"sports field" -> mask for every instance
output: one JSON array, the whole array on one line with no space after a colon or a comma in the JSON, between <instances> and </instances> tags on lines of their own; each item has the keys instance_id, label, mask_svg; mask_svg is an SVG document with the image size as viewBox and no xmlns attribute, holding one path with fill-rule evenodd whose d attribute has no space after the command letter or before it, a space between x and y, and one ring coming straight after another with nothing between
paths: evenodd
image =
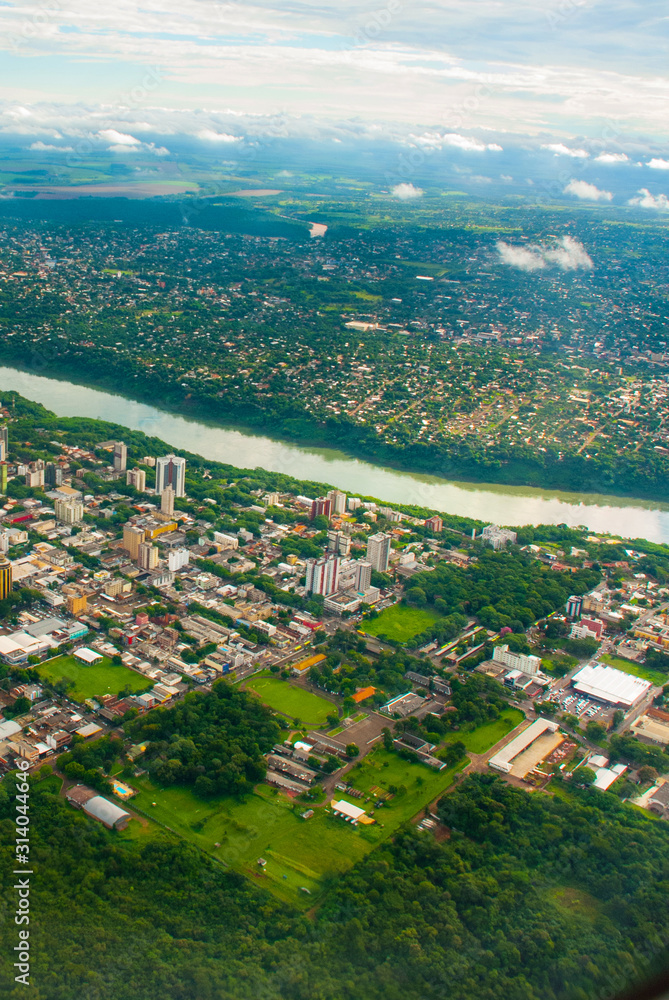
<instances>
[{"instance_id":1,"label":"sports field","mask_svg":"<svg viewBox=\"0 0 669 1000\"><path fill-rule=\"evenodd\" d=\"M391 640L399 642L408 642L439 620L439 615L434 611L397 604L383 610L376 619L365 619L361 626L361 630L372 636L383 638L384 636Z\"/></svg>"},{"instance_id":2,"label":"sports field","mask_svg":"<svg viewBox=\"0 0 669 1000\"><path fill-rule=\"evenodd\" d=\"M626 673L643 679L649 681L655 685L659 685L663 686L669 682L669 674L663 672L653 668L649 667L618 657L608 654L606 654L601 657L602 662L614 668Z\"/></svg>"},{"instance_id":3,"label":"sports field","mask_svg":"<svg viewBox=\"0 0 669 1000\"><path fill-rule=\"evenodd\" d=\"M328 715L336 714L337 708L334 704L303 688L291 685L288 681L277 677L264 670L250 678L245 688L256 693L264 703L291 719L300 719L302 723L308 727L320 728L326 723Z\"/></svg>"},{"instance_id":4,"label":"sports field","mask_svg":"<svg viewBox=\"0 0 669 1000\"><path fill-rule=\"evenodd\" d=\"M498 719L486 723L470 731L458 731L448 736L447 742L461 741L470 752L478 754L484 753L491 749L494 745L522 722L525 715L518 709L510 707L504 710Z\"/></svg>"},{"instance_id":5,"label":"sports field","mask_svg":"<svg viewBox=\"0 0 669 1000\"><path fill-rule=\"evenodd\" d=\"M405 761L379 747L349 774L350 783L366 793L361 799L348 798L368 811L376 808L372 788L386 791L393 785L397 790L390 802L374 812L377 825L355 828L333 816L327 804L314 808L314 816L306 821L299 815L309 808L308 804L292 801L274 789L262 784L244 800L228 798L201 801L187 788L175 786L163 789L153 784L147 776L132 778L132 785L139 791L131 805L227 864L246 873L279 896L296 905L309 906L323 892L328 880L347 870L449 786L457 768L435 772L420 764ZM268 863L261 869L256 863L261 857Z\"/></svg>"},{"instance_id":6,"label":"sports field","mask_svg":"<svg viewBox=\"0 0 669 1000\"><path fill-rule=\"evenodd\" d=\"M68 690L68 696L78 702L108 694L117 695L126 688L135 693L147 690L153 685L150 680L122 665L115 665L106 657L92 666L77 661L73 656L64 655L40 664L37 670L39 676L52 683L62 680L74 681L74 687Z\"/></svg>"}]
</instances>

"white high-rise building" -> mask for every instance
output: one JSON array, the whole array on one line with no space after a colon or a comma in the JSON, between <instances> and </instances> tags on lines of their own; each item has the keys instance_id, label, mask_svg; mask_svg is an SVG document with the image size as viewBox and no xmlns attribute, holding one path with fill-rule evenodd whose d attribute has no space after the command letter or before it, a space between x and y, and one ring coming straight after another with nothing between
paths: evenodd
<instances>
[{"instance_id":1,"label":"white high-rise building","mask_svg":"<svg viewBox=\"0 0 669 1000\"><path fill-rule=\"evenodd\" d=\"M334 489L328 492L327 497L331 502L331 514L344 514L346 509L347 495L338 489Z\"/></svg>"},{"instance_id":2,"label":"white high-rise building","mask_svg":"<svg viewBox=\"0 0 669 1000\"><path fill-rule=\"evenodd\" d=\"M169 572L176 572L189 564L189 551L186 547L174 549L168 552L167 560Z\"/></svg>"},{"instance_id":3,"label":"white high-rise building","mask_svg":"<svg viewBox=\"0 0 669 1000\"><path fill-rule=\"evenodd\" d=\"M185 493L185 479L186 459L172 454L156 459L156 480L155 491L157 495L161 495L167 486L171 486L174 491L176 497L183 497Z\"/></svg>"},{"instance_id":4,"label":"white high-rise building","mask_svg":"<svg viewBox=\"0 0 669 1000\"><path fill-rule=\"evenodd\" d=\"M386 572L388 568L391 548L391 536L380 532L369 536L367 544L367 560L371 565L372 569L379 572Z\"/></svg>"},{"instance_id":5,"label":"white high-rise building","mask_svg":"<svg viewBox=\"0 0 669 1000\"><path fill-rule=\"evenodd\" d=\"M306 581L305 585L307 593L321 594L326 596L337 591L339 587L339 570L340 560L338 556L333 554L316 559L312 558L306 561Z\"/></svg>"},{"instance_id":6,"label":"white high-rise building","mask_svg":"<svg viewBox=\"0 0 669 1000\"><path fill-rule=\"evenodd\" d=\"M127 446L121 441L114 443L113 458L113 466L115 471L120 472L126 471L127 461Z\"/></svg>"}]
</instances>

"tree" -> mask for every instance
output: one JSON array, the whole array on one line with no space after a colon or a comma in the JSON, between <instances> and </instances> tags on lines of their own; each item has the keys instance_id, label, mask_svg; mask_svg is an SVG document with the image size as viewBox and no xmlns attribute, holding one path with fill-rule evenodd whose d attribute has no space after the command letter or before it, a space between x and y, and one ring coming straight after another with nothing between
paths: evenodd
<instances>
[{"instance_id":1,"label":"tree","mask_svg":"<svg viewBox=\"0 0 669 1000\"><path fill-rule=\"evenodd\" d=\"M389 751L393 749L393 737L389 728L387 727L383 727L382 732L384 748Z\"/></svg>"},{"instance_id":2,"label":"tree","mask_svg":"<svg viewBox=\"0 0 669 1000\"><path fill-rule=\"evenodd\" d=\"M639 779L642 784L654 784L658 777L658 771L653 767L649 765L644 765L639 770L638 775Z\"/></svg>"},{"instance_id":3,"label":"tree","mask_svg":"<svg viewBox=\"0 0 669 1000\"><path fill-rule=\"evenodd\" d=\"M354 743L350 743L346 745L346 753L348 757L356 757L360 754L359 747Z\"/></svg>"},{"instance_id":4,"label":"tree","mask_svg":"<svg viewBox=\"0 0 669 1000\"><path fill-rule=\"evenodd\" d=\"M595 774L593 770L585 766L581 766L573 773L573 779L575 783L582 787L590 787L595 779Z\"/></svg>"},{"instance_id":5,"label":"tree","mask_svg":"<svg viewBox=\"0 0 669 1000\"><path fill-rule=\"evenodd\" d=\"M592 720L586 724L586 733L589 739L595 742L599 742L606 733L606 728L602 723Z\"/></svg>"}]
</instances>

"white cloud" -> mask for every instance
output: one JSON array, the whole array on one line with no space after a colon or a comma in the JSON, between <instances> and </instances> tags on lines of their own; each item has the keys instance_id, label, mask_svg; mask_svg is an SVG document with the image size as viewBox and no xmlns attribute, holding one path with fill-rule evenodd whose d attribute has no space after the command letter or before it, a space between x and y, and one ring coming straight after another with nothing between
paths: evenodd
<instances>
[{"instance_id":1,"label":"white cloud","mask_svg":"<svg viewBox=\"0 0 669 1000\"><path fill-rule=\"evenodd\" d=\"M550 143L548 144L544 144L540 147L553 152L557 155L565 155L574 158L588 158L589 155L587 151L582 149L571 149L562 143Z\"/></svg>"},{"instance_id":2,"label":"white cloud","mask_svg":"<svg viewBox=\"0 0 669 1000\"><path fill-rule=\"evenodd\" d=\"M98 132L98 136L106 141L118 146L131 147L136 145L140 145L140 140L129 134L121 132L113 128L107 128Z\"/></svg>"},{"instance_id":3,"label":"white cloud","mask_svg":"<svg viewBox=\"0 0 669 1000\"><path fill-rule=\"evenodd\" d=\"M638 196L629 200L628 204L644 208L660 211L669 211L669 199L666 194L661 193L656 196L651 194L647 188L641 188L638 192Z\"/></svg>"},{"instance_id":4,"label":"white cloud","mask_svg":"<svg viewBox=\"0 0 669 1000\"><path fill-rule=\"evenodd\" d=\"M612 164L625 163L629 162L629 157L623 153L603 153L596 157L594 162L605 164Z\"/></svg>"},{"instance_id":5,"label":"white cloud","mask_svg":"<svg viewBox=\"0 0 669 1000\"><path fill-rule=\"evenodd\" d=\"M107 147L107 151L116 153L127 154L135 154L139 151L137 147L131 146L124 144L114 144Z\"/></svg>"},{"instance_id":6,"label":"white cloud","mask_svg":"<svg viewBox=\"0 0 669 1000\"><path fill-rule=\"evenodd\" d=\"M52 144L46 144L40 140L32 143L29 147L30 150L39 151L47 151L68 152L72 151L72 146L56 146Z\"/></svg>"},{"instance_id":7,"label":"white cloud","mask_svg":"<svg viewBox=\"0 0 669 1000\"><path fill-rule=\"evenodd\" d=\"M205 141L225 143L234 143L242 140L241 138L227 133L218 133L211 129L206 128L200 130L197 134L198 138Z\"/></svg>"},{"instance_id":8,"label":"white cloud","mask_svg":"<svg viewBox=\"0 0 669 1000\"><path fill-rule=\"evenodd\" d=\"M612 192L600 189L594 185L582 180L572 179L564 189L564 194L571 194L582 200L599 201L612 201L613 197Z\"/></svg>"},{"instance_id":9,"label":"white cloud","mask_svg":"<svg viewBox=\"0 0 669 1000\"><path fill-rule=\"evenodd\" d=\"M649 168L656 169L665 170L669 170L669 160L660 158L653 158L646 164Z\"/></svg>"},{"instance_id":10,"label":"white cloud","mask_svg":"<svg viewBox=\"0 0 669 1000\"><path fill-rule=\"evenodd\" d=\"M393 197L403 201L413 200L422 197L423 193L424 193L422 189L416 187L410 183L400 183L392 188L391 193Z\"/></svg>"},{"instance_id":11,"label":"white cloud","mask_svg":"<svg viewBox=\"0 0 669 1000\"><path fill-rule=\"evenodd\" d=\"M592 260L581 243L569 236L565 236L551 245L541 244L526 246L515 246L499 240L496 246L501 262L526 272L532 272L543 269L550 265L554 265L565 271L583 268L591 271L594 266Z\"/></svg>"}]
</instances>

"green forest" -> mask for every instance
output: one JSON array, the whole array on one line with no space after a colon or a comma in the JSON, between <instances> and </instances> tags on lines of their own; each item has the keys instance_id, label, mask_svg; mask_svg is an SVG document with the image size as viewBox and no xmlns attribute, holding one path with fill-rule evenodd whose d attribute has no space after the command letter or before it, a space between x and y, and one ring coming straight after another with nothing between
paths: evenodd
<instances>
[{"instance_id":1,"label":"green forest","mask_svg":"<svg viewBox=\"0 0 669 1000\"><path fill-rule=\"evenodd\" d=\"M662 960L669 940L667 826L637 813L608 793L578 791L539 797L515 790L492 776L471 776L443 798L437 811L451 834L439 844L432 835L407 828L336 882L320 909L301 914L167 834L135 838L111 833L64 803L54 776L35 781L31 797L32 846L36 863L31 900L32 989L34 1000L239 1000L253 995L266 1000L467 1000L579 1000L598 995L607 998L653 970ZM0 786L1 859L5 884L11 884L13 808L9 779ZM12 1000L24 995L24 986L13 987L10 951L1 950L3 994ZM15 936L10 911L3 912L3 940Z\"/></svg>"}]
</instances>

